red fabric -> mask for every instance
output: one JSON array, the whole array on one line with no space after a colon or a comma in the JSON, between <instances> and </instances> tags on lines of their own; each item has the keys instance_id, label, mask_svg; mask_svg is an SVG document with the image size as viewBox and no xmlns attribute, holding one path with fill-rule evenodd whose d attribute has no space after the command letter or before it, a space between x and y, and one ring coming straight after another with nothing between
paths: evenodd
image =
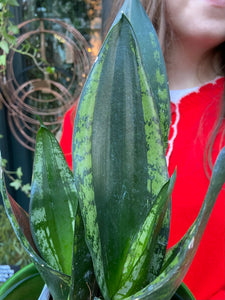
<instances>
[{"instance_id":1,"label":"red fabric","mask_svg":"<svg viewBox=\"0 0 225 300\"><path fill-rule=\"evenodd\" d=\"M178 107L180 116L177 128L177 134L173 144L173 150L169 160L169 173L172 174L177 165L177 178L172 198L172 207L171 230L169 243L169 247L176 243L186 232L197 216L205 195L209 182L204 170L204 153L207 141L219 112L220 101L224 85L224 79L218 79L215 84L208 84L202 87L198 93L192 93L182 99ZM193 262L184 280L184 281L193 293L197 300L225 300L225 185L217 200L206 229L198 250ZM63 127L63 132L60 144L71 169L72 163L71 152L73 120L72 114L76 108L76 104L65 116ZM219 150L222 130L220 130L213 149L213 159L215 160ZM176 113L174 105L172 103L172 125L176 117ZM173 127L171 127L170 137L173 135ZM223 135L223 147L225 144L225 138ZM225 120L222 125L225 130Z\"/></svg>"},{"instance_id":2,"label":"red fabric","mask_svg":"<svg viewBox=\"0 0 225 300\"><path fill-rule=\"evenodd\" d=\"M74 118L76 113L78 102L77 100L76 102L72 108L66 112L63 123L62 134L60 142L60 145L65 156L67 162L71 170L72 170L72 138L73 130Z\"/></svg>"},{"instance_id":3,"label":"red fabric","mask_svg":"<svg viewBox=\"0 0 225 300\"><path fill-rule=\"evenodd\" d=\"M178 106L180 117L177 127L177 134L173 146L173 150L169 162L169 173L172 174L177 165L177 178L172 196L172 207L171 230L169 243L169 247L181 239L198 214L208 187L209 181L204 170L204 153L208 138L212 130L219 112L222 93L224 86L224 79L220 79L214 84L208 84L202 87L198 93L192 93L183 98L180 102ZM198 300L225 300L225 185L217 200L195 257L193 262L184 280L184 281ZM222 126L213 149L213 158L214 162L219 151L221 138L223 140L221 146L225 146L225 136L221 137L222 129L225 130L225 119ZM176 110L172 103L172 126L176 117ZM169 136L173 136L173 125Z\"/></svg>"}]
</instances>

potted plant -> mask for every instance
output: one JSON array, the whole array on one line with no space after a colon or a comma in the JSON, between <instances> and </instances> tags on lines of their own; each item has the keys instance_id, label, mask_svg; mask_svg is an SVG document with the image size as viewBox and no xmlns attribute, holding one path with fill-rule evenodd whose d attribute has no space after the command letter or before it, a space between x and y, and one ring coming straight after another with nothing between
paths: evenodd
<instances>
[{"instance_id":1,"label":"potted plant","mask_svg":"<svg viewBox=\"0 0 225 300\"><path fill-rule=\"evenodd\" d=\"M223 167L225 160L225 147L221 152L215 165L207 194L198 217L182 239L171 249L167 250L170 221L170 201L176 174L169 178L165 157L170 123L170 104L165 67L157 37L152 25L138 0L126 0L109 32L83 89L75 121L73 137L73 173L70 171L60 147L54 136L42 124L37 136L34 161L29 215L8 195L1 175L1 191L7 213L17 235L46 284L54 300L83 299L127 300L136 299L171 299L181 284L194 256L215 201L225 181L225 171Z\"/></svg>"},{"instance_id":2,"label":"potted plant","mask_svg":"<svg viewBox=\"0 0 225 300\"><path fill-rule=\"evenodd\" d=\"M44 282L39 273L35 267L35 266L32 262L19 271L13 276L9 278L0 291L0 300L15 300L15 298L18 300L36 300L34 299L42 300L46 300L50 298L50 295L46 285L44 285ZM191 292L186 285L182 283L172 298L172 300L195 300L195 299Z\"/></svg>"}]
</instances>

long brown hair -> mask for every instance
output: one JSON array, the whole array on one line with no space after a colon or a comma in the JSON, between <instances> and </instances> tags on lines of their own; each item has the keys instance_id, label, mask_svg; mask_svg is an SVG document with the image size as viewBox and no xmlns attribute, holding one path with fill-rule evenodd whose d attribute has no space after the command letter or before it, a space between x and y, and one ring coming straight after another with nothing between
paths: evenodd
<instances>
[{"instance_id":1,"label":"long brown hair","mask_svg":"<svg viewBox=\"0 0 225 300\"><path fill-rule=\"evenodd\" d=\"M168 23L167 24L166 15L165 0L140 0L153 25L157 33L158 37L165 60L167 62L167 54L173 39L173 34ZM212 157L212 150L215 139L220 128L225 119L225 91L224 89L221 108L219 117L217 121L210 137L207 144L205 151L205 167L206 173L208 177L210 176L208 171L207 164L212 171L213 166ZM115 17L122 5L124 1L122 0L114 0L110 17L108 19L104 32L107 33ZM224 42L215 49L215 55L219 55L220 59L221 66L219 75L223 75L225 78L225 42ZM225 137L225 129L221 138L221 146Z\"/></svg>"},{"instance_id":2,"label":"long brown hair","mask_svg":"<svg viewBox=\"0 0 225 300\"><path fill-rule=\"evenodd\" d=\"M213 129L212 134L211 134L207 143L205 151L204 160L206 162L204 166L207 177L209 178L210 176L211 171L213 168L212 153L213 145L215 141L218 132L220 128L225 121L225 87L223 93L222 97L222 101L220 113L218 118ZM220 62L221 70L220 68L221 73L225 78L225 42L222 43L222 44L218 46L215 50L215 55L219 54L220 58ZM225 128L222 134L220 143L221 147L223 146L225 138Z\"/></svg>"}]
</instances>

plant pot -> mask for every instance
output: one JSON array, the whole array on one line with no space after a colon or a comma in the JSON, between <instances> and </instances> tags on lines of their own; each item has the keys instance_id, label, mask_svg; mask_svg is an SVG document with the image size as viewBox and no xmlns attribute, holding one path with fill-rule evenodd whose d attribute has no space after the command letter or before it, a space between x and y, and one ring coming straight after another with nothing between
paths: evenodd
<instances>
[{"instance_id":1,"label":"plant pot","mask_svg":"<svg viewBox=\"0 0 225 300\"><path fill-rule=\"evenodd\" d=\"M24 299L28 300L32 300L36 299L41 300L45 300L50 299L49 295L48 290L44 284L44 282L35 267L33 262L19 271L5 282L0 289L0 299L3 300L24 300ZM193 295L186 285L182 283L175 294L171 300L195 300ZM43 287L44 286L44 290Z\"/></svg>"},{"instance_id":2,"label":"plant pot","mask_svg":"<svg viewBox=\"0 0 225 300\"><path fill-rule=\"evenodd\" d=\"M195 298L191 292L188 288L184 283L182 283L171 300L195 300ZM50 300L50 295L49 295L47 287L45 286L38 300Z\"/></svg>"},{"instance_id":3,"label":"plant pot","mask_svg":"<svg viewBox=\"0 0 225 300\"><path fill-rule=\"evenodd\" d=\"M0 291L0 299L3 300L33 300L38 299L39 295L40 295L44 285L44 282L34 265L33 263L32 263L17 272L11 277L1 286Z\"/></svg>"},{"instance_id":4,"label":"plant pot","mask_svg":"<svg viewBox=\"0 0 225 300\"><path fill-rule=\"evenodd\" d=\"M195 298L191 292L188 288L184 283L182 283L175 294L172 298L171 300L195 300ZM43 290L43 292L39 298L38 300L50 300L50 296L46 296L48 295L48 291L47 290Z\"/></svg>"}]
</instances>

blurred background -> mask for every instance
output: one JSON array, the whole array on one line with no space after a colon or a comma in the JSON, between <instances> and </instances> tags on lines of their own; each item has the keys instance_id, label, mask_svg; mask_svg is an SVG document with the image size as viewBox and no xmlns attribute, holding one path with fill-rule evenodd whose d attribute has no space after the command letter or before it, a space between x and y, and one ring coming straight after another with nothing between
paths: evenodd
<instances>
[{"instance_id":1,"label":"blurred background","mask_svg":"<svg viewBox=\"0 0 225 300\"><path fill-rule=\"evenodd\" d=\"M13 197L24 209L28 211L29 201L29 189L31 178L36 133L40 124L39 117L49 127L56 137L60 138L64 113L76 102L89 71L100 49L105 31L105 25L111 9L113 0L18 0L18 5L10 7L11 17L13 24L17 25L19 30L15 47L18 51L10 51L7 58L6 71L0 74L0 150L3 159L2 163L5 171L8 190ZM0 198L0 265L15 265L19 267L26 265L29 261L16 239L3 209L1 195ZM30 55L21 54L25 49ZM0 269L0 285L1 283L1 267Z\"/></svg>"}]
</instances>

